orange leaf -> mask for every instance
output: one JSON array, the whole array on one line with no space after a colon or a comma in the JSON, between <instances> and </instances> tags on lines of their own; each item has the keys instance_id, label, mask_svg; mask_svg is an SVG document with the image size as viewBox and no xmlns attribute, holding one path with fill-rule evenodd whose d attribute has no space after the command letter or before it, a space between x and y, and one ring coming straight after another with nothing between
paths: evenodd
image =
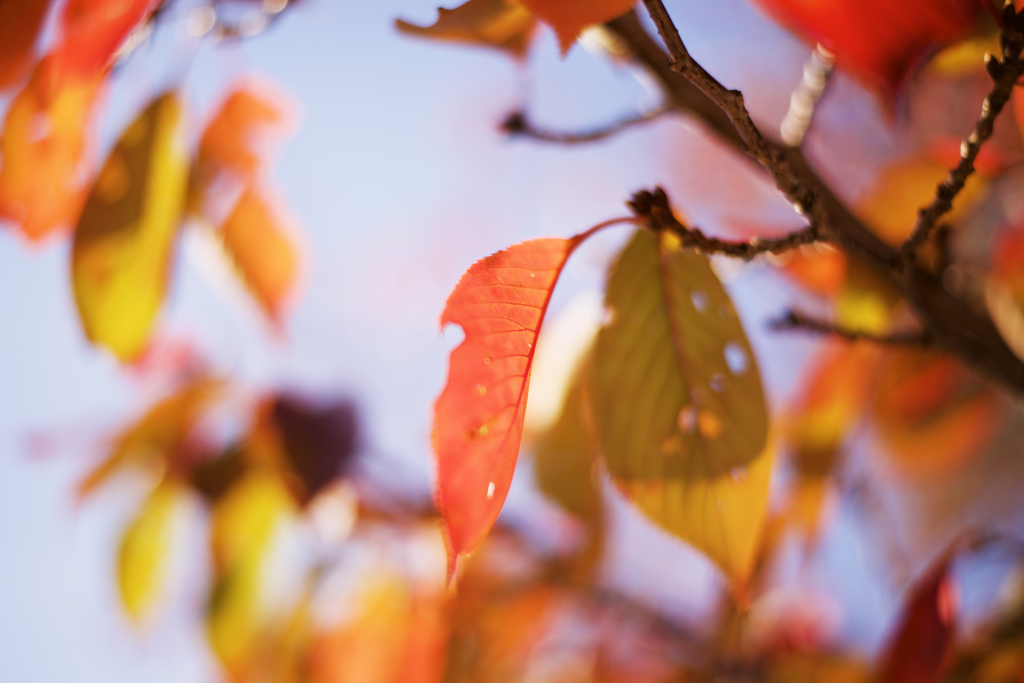
<instances>
[{"instance_id":1,"label":"orange leaf","mask_svg":"<svg viewBox=\"0 0 1024 683\"><path fill-rule=\"evenodd\" d=\"M57 84L62 85L70 81L93 78L105 71L113 62L118 51L135 28L148 18L159 4L159 0L69 0L62 11L59 42L53 53L55 70L53 75Z\"/></svg>"},{"instance_id":2,"label":"orange leaf","mask_svg":"<svg viewBox=\"0 0 1024 683\"><path fill-rule=\"evenodd\" d=\"M0 91L15 84L27 74L33 60L33 51L41 28L51 5L51 0L8 0L0 4Z\"/></svg>"},{"instance_id":3,"label":"orange leaf","mask_svg":"<svg viewBox=\"0 0 1024 683\"><path fill-rule=\"evenodd\" d=\"M953 42L969 33L983 8L980 0L830 0L755 0L759 5L810 43L819 43L835 54L837 63L867 85L879 91L890 102L915 65L930 47Z\"/></svg>"},{"instance_id":4,"label":"orange leaf","mask_svg":"<svg viewBox=\"0 0 1024 683\"><path fill-rule=\"evenodd\" d=\"M282 310L294 288L299 268L298 254L294 240L280 223L279 215L258 191L250 187L242 196L220 230L225 249L237 268L241 278L267 315L276 322L280 322Z\"/></svg>"},{"instance_id":5,"label":"orange leaf","mask_svg":"<svg viewBox=\"0 0 1024 683\"><path fill-rule=\"evenodd\" d=\"M507 52L517 59L524 59L537 19L516 0L469 0L464 4L452 9L438 8L438 21L430 26L422 27L400 20L395 20L396 28L406 34L441 40L493 47Z\"/></svg>"},{"instance_id":6,"label":"orange leaf","mask_svg":"<svg viewBox=\"0 0 1024 683\"><path fill-rule=\"evenodd\" d=\"M199 164L213 163L241 176L249 177L257 170L266 155L265 146L275 137L287 130L290 117L284 105L287 97L264 86L248 83L240 86L229 95L208 125L201 139L199 150Z\"/></svg>"},{"instance_id":7,"label":"orange leaf","mask_svg":"<svg viewBox=\"0 0 1024 683\"><path fill-rule=\"evenodd\" d=\"M568 257L589 233L569 239L541 239L521 243L477 262L465 273L448 300L440 324L456 323L464 329L465 339L451 354L447 385L435 403L433 439L438 465L437 502L447 529L450 578L459 553L473 551L495 522L509 489L521 441L529 381L537 337L553 288Z\"/></svg>"},{"instance_id":8,"label":"orange leaf","mask_svg":"<svg viewBox=\"0 0 1024 683\"><path fill-rule=\"evenodd\" d=\"M889 642L882 661L879 679L880 683L937 683L941 678L945 658L952 642L952 627L954 607L954 588L949 577L950 558L946 555L929 572L912 587L897 629Z\"/></svg>"},{"instance_id":9,"label":"orange leaf","mask_svg":"<svg viewBox=\"0 0 1024 683\"><path fill-rule=\"evenodd\" d=\"M23 234L31 240L38 241L60 228L70 227L76 220L84 199L81 168L87 142L88 121L101 84L99 80L78 82L49 95L45 85L53 63L48 57L39 64L31 80L14 99L9 108L0 141L2 160L0 167L0 217L9 219L18 224Z\"/></svg>"},{"instance_id":10,"label":"orange leaf","mask_svg":"<svg viewBox=\"0 0 1024 683\"><path fill-rule=\"evenodd\" d=\"M611 20L623 14L631 9L636 0L522 0L522 4L537 15L541 20L551 26L557 34L562 53L566 54L584 28Z\"/></svg>"}]
</instances>

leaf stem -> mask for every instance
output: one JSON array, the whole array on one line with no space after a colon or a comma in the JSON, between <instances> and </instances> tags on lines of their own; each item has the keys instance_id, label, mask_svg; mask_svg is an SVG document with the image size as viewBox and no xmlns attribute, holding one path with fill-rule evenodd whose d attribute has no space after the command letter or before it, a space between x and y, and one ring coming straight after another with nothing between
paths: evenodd
<instances>
[{"instance_id":1,"label":"leaf stem","mask_svg":"<svg viewBox=\"0 0 1024 683\"><path fill-rule=\"evenodd\" d=\"M652 191L643 191L636 193L628 204L636 215L656 231L669 230L679 236L683 246L694 248L708 254L720 254L749 261L758 255L767 253L778 254L804 245L826 241L815 224L780 237L764 238L756 237L748 241L729 241L707 236L699 229L685 226L675 216L671 210L666 193L662 188L657 187Z\"/></svg>"}]
</instances>

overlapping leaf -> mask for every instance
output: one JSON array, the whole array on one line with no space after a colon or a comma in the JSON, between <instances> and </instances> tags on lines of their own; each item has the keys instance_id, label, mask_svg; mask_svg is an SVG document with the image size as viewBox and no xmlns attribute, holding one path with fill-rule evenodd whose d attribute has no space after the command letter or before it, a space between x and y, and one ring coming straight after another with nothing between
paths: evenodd
<instances>
[{"instance_id":1,"label":"overlapping leaf","mask_svg":"<svg viewBox=\"0 0 1024 683\"><path fill-rule=\"evenodd\" d=\"M886 454L900 472L919 476L947 474L980 453L993 436L1000 422L1000 406L995 392L982 383L954 358L934 351L902 349L891 351L879 369L879 383L873 417L879 435L887 450Z\"/></svg>"},{"instance_id":2,"label":"overlapping leaf","mask_svg":"<svg viewBox=\"0 0 1024 683\"><path fill-rule=\"evenodd\" d=\"M950 558L945 556L911 587L898 624L882 656L878 680L882 683L937 683L941 680L946 656L953 642L953 623L955 614L954 589L950 575Z\"/></svg>"},{"instance_id":3,"label":"overlapping leaf","mask_svg":"<svg viewBox=\"0 0 1024 683\"><path fill-rule=\"evenodd\" d=\"M509 489L521 441L529 381L536 340L554 286L569 255L582 240L583 235L570 239L542 239L521 243L477 262L466 272L450 296L441 318L442 325L453 323L462 326L466 339L452 352L447 384L435 405L433 440L438 465L436 498L447 528L450 572L459 553L475 550L496 519Z\"/></svg>"},{"instance_id":4,"label":"overlapping leaf","mask_svg":"<svg viewBox=\"0 0 1024 683\"><path fill-rule=\"evenodd\" d=\"M173 248L183 210L187 180L187 165L184 147L182 106L175 94L166 94L155 100L125 131L103 166L84 208L75 233L72 257L72 277L76 301L85 332L91 341L107 348L123 361L136 360L146 349L166 291Z\"/></svg>"},{"instance_id":5,"label":"overlapping leaf","mask_svg":"<svg viewBox=\"0 0 1024 683\"><path fill-rule=\"evenodd\" d=\"M133 30L145 21L160 4L160 0L69 0L63 7L57 46L53 52L55 82L60 87L72 81L93 79L110 67L118 52Z\"/></svg>"},{"instance_id":6,"label":"overlapping leaf","mask_svg":"<svg viewBox=\"0 0 1024 683\"><path fill-rule=\"evenodd\" d=\"M33 241L38 241L58 230L73 226L80 212L84 188L81 179L83 162L92 110L101 86L100 79L78 81L50 94L47 85L53 62L48 57L37 66L32 78L11 102L0 138L0 216L17 224L24 236Z\"/></svg>"},{"instance_id":7,"label":"overlapping leaf","mask_svg":"<svg viewBox=\"0 0 1024 683\"><path fill-rule=\"evenodd\" d=\"M489 46L502 50L521 60L525 56L536 21L535 16L515 0L470 0L453 9L438 8L438 20L431 26L417 26L401 20L396 20L396 26L402 33L441 40Z\"/></svg>"},{"instance_id":8,"label":"overlapping leaf","mask_svg":"<svg viewBox=\"0 0 1024 683\"><path fill-rule=\"evenodd\" d=\"M176 484L168 482L156 487L122 537L118 560L118 586L124 608L135 621L142 621L151 611L164 586L173 532L175 514L182 492Z\"/></svg>"},{"instance_id":9,"label":"overlapping leaf","mask_svg":"<svg viewBox=\"0 0 1024 683\"><path fill-rule=\"evenodd\" d=\"M134 424L116 437L109 455L83 479L78 488L78 496L83 497L88 495L120 469L129 465L151 466L166 470L185 444L202 413L219 392L220 383L204 378L190 383L152 407Z\"/></svg>"},{"instance_id":10,"label":"overlapping leaf","mask_svg":"<svg viewBox=\"0 0 1024 683\"><path fill-rule=\"evenodd\" d=\"M522 0L523 4L543 21L555 30L563 54L567 53L583 29L589 26L609 21L623 14L631 9L637 0Z\"/></svg>"},{"instance_id":11,"label":"overlapping leaf","mask_svg":"<svg viewBox=\"0 0 1024 683\"><path fill-rule=\"evenodd\" d=\"M772 457L766 408L756 362L730 300L703 255L680 249L678 239L666 232L658 236L641 229L623 251L609 276L606 301L612 321L599 332L589 388L595 428L609 473L626 496L655 522L705 553L740 585L749 576L764 515Z\"/></svg>"},{"instance_id":12,"label":"overlapping leaf","mask_svg":"<svg viewBox=\"0 0 1024 683\"><path fill-rule=\"evenodd\" d=\"M15 84L27 74L33 61L35 47L45 19L49 11L52 0L7 0L0 4L0 91Z\"/></svg>"},{"instance_id":13,"label":"overlapping leaf","mask_svg":"<svg viewBox=\"0 0 1024 683\"><path fill-rule=\"evenodd\" d=\"M898 2L887 0L831 0L824 2L801 0L754 0L758 5L812 44L819 43L835 54L837 63L869 86L881 92L887 99L891 98L929 48L950 43L968 34L984 8L982 0L905 0Z\"/></svg>"},{"instance_id":14,"label":"overlapping leaf","mask_svg":"<svg viewBox=\"0 0 1024 683\"><path fill-rule=\"evenodd\" d=\"M275 209L263 194L251 186L241 196L219 232L226 252L244 283L264 311L274 321L280 324L283 311L293 292L299 273L299 258L294 239L282 223L280 210Z\"/></svg>"}]
</instances>

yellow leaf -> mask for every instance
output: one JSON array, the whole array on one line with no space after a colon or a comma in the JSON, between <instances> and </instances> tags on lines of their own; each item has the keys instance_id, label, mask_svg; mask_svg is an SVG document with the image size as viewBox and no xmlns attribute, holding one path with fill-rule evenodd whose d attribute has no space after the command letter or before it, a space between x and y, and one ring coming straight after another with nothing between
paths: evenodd
<instances>
[{"instance_id":1,"label":"yellow leaf","mask_svg":"<svg viewBox=\"0 0 1024 683\"><path fill-rule=\"evenodd\" d=\"M139 622L149 615L164 585L167 567L167 557L172 539L174 516L181 493L176 483L167 482L157 487L150 496L137 516L126 530L121 542L118 560L118 585L123 606L133 620Z\"/></svg>"},{"instance_id":2,"label":"yellow leaf","mask_svg":"<svg viewBox=\"0 0 1024 683\"><path fill-rule=\"evenodd\" d=\"M396 19L396 27L403 33L441 40L491 46L505 51L518 58L525 57L529 42L536 20L534 16L519 3L514 0L471 0L452 10L438 8L438 19L433 25L425 27L415 25Z\"/></svg>"},{"instance_id":3,"label":"yellow leaf","mask_svg":"<svg viewBox=\"0 0 1024 683\"><path fill-rule=\"evenodd\" d=\"M78 486L78 496L82 498L89 494L121 468L130 465L152 466L162 470L167 468L188 438L192 429L202 412L217 395L220 387L219 383L206 378L202 378L187 385L175 393L159 402L147 411L141 419L116 437L113 443L110 455L87 475Z\"/></svg>"},{"instance_id":4,"label":"yellow leaf","mask_svg":"<svg viewBox=\"0 0 1024 683\"><path fill-rule=\"evenodd\" d=\"M569 50L583 29L591 25L607 22L623 14L631 9L636 0L522 0L523 4L556 31L563 56Z\"/></svg>"},{"instance_id":5,"label":"yellow leaf","mask_svg":"<svg viewBox=\"0 0 1024 683\"><path fill-rule=\"evenodd\" d=\"M268 471L253 470L242 477L214 506L211 525L211 546L217 579L207 616L207 633L213 651L228 670L237 675L245 671L257 656L268 627L269 612L266 569L269 553L284 521L295 516L295 506L286 487L276 475Z\"/></svg>"},{"instance_id":6,"label":"yellow leaf","mask_svg":"<svg viewBox=\"0 0 1024 683\"><path fill-rule=\"evenodd\" d=\"M282 310L294 289L299 269L298 253L294 240L281 223L279 214L255 188L250 187L243 194L221 229L220 233L226 252L236 267L240 277L267 315L276 322L280 322Z\"/></svg>"},{"instance_id":7,"label":"yellow leaf","mask_svg":"<svg viewBox=\"0 0 1024 683\"><path fill-rule=\"evenodd\" d=\"M150 339L152 327L165 296L174 241L179 227L187 182L187 167L183 136L183 107L175 94L165 94L153 102L125 131L106 161L92 189L76 229L72 255L72 277L76 301L86 334L92 342L110 349L121 361L133 361L145 351Z\"/></svg>"},{"instance_id":8,"label":"yellow leaf","mask_svg":"<svg viewBox=\"0 0 1024 683\"><path fill-rule=\"evenodd\" d=\"M757 364L728 296L703 255L680 249L678 239L666 232L659 237L640 229L622 253L609 276L606 299L612 320L599 334L592 364L590 395L594 424L609 472L625 495L655 522L704 552L741 588L751 570L764 515L774 450L768 438L768 418Z\"/></svg>"}]
</instances>

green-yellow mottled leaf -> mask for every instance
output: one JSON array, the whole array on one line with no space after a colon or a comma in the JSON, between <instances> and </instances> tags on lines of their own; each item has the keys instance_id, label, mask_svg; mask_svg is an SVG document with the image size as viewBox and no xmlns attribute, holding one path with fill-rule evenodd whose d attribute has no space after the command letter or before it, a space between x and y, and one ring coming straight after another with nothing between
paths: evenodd
<instances>
[{"instance_id":1,"label":"green-yellow mottled leaf","mask_svg":"<svg viewBox=\"0 0 1024 683\"><path fill-rule=\"evenodd\" d=\"M133 361L148 348L152 328L165 296L173 247L182 214L187 183L187 162L183 137L183 106L175 94L165 94L154 101L124 132L104 164L91 191L76 229L72 255L72 277L76 301L85 332L90 340L109 349L122 361Z\"/></svg>"},{"instance_id":2,"label":"green-yellow mottled leaf","mask_svg":"<svg viewBox=\"0 0 1024 683\"><path fill-rule=\"evenodd\" d=\"M536 19L532 13L514 0L471 0L453 9L438 8L438 20L431 26L417 26L401 20L396 20L396 26L402 33L447 41L483 45L500 49L518 58L525 57L531 35L536 24Z\"/></svg>"},{"instance_id":3,"label":"green-yellow mottled leaf","mask_svg":"<svg viewBox=\"0 0 1024 683\"><path fill-rule=\"evenodd\" d=\"M608 470L622 492L653 521L706 554L740 586L749 576L764 516L772 458L767 415L757 364L731 301L704 256L680 248L676 236L639 230L612 267L605 300L612 319L599 333L594 353L589 393L595 428Z\"/></svg>"},{"instance_id":4,"label":"green-yellow mottled leaf","mask_svg":"<svg viewBox=\"0 0 1024 683\"><path fill-rule=\"evenodd\" d=\"M164 586L174 522L174 515L181 492L174 483L164 483L156 488L144 504L138 515L127 528L122 538L118 558L117 574L119 591L124 608L132 619L139 622L149 615Z\"/></svg>"},{"instance_id":5,"label":"green-yellow mottled leaf","mask_svg":"<svg viewBox=\"0 0 1024 683\"><path fill-rule=\"evenodd\" d=\"M560 414L555 423L539 437L534 448L536 481L539 489L563 508L585 520L597 519L601 511L601 500L594 475L592 454L596 445L585 421L582 381L578 377L567 394Z\"/></svg>"}]
</instances>

